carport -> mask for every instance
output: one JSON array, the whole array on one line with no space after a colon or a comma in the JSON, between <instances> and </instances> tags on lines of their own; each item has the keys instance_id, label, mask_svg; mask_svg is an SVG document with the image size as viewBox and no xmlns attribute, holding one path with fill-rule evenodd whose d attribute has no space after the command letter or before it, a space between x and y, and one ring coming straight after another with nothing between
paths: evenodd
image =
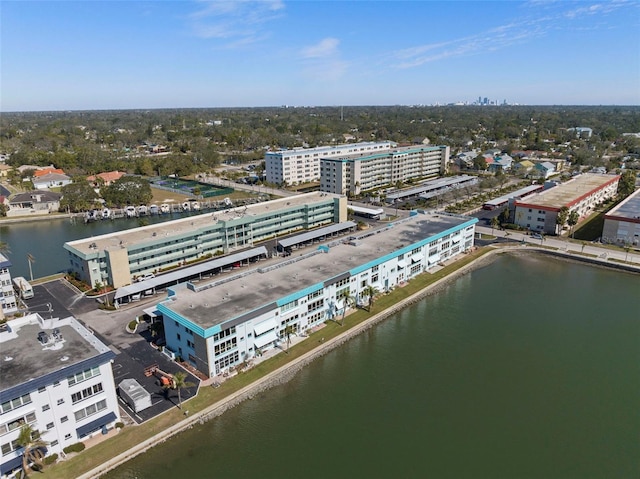
<instances>
[{"instance_id":1,"label":"carport","mask_svg":"<svg viewBox=\"0 0 640 479\"><path fill-rule=\"evenodd\" d=\"M294 249L298 247L310 245L314 242L319 242L331 237L347 232L355 231L357 224L352 221L348 221L337 224L334 224L297 235L278 240L277 245L277 251L290 254L292 249Z\"/></svg>"},{"instance_id":2,"label":"carport","mask_svg":"<svg viewBox=\"0 0 640 479\"><path fill-rule=\"evenodd\" d=\"M204 275L209 275L219 273L224 268L263 257L268 257L267 249L263 246L224 256L152 278L144 281L134 283L120 288L115 292L114 301L123 302L129 302L136 296L150 290L154 291L160 287L165 287L187 281L191 279L200 278Z\"/></svg>"}]
</instances>

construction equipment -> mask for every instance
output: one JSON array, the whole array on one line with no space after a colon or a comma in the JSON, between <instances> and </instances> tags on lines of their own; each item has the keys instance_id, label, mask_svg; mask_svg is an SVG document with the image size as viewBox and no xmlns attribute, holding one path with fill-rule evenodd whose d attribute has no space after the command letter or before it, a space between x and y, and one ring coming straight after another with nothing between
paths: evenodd
<instances>
[{"instance_id":1,"label":"construction equipment","mask_svg":"<svg viewBox=\"0 0 640 479\"><path fill-rule=\"evenodd\" d=\"M175 379L173 375L164 371L159 368L157 364L155 364L146 368L145 369L145 376L149 377L154 374L159 378L161 386L165 388L176 389L176 383Z\"/></svg>"}]
</instances>

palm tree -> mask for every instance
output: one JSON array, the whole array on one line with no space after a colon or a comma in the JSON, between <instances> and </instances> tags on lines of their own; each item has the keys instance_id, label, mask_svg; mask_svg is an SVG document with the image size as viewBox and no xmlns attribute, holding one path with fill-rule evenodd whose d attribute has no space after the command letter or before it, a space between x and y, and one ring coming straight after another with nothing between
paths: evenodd
<instances>
[{"instance_id":1,"label":"palm tree","mask_svg":"<svg viewBox=\"0 0 640 479\"><path fill-rule=\"evenodd\" d=\"M291 341L291 335L295 333L295 326L291 324L290 324L285 327L284 333L286 337L286 340L287 348L285 351L288 355L288 351Z\"/></svg>"},{"instance_id":2,"label":"palm tree","mask_svg":"<svg viewBox=\"0 0 640 479\"><path fill-rule=\"evenodd\" d=\"M492 229L492 236L494 232L494 228L495 228L499 226L499 219L497 216L493 216L490 221Z\"/></svg>"},{"instance_id":3,"label":"palm tree","mask_svg":"<svg viewBox=\"0 0 640 479\"><path fill-rule=\"evenodd\" d=\"M362 291L363 295L368 297L368 302L367 311L369 311L370 312L372 308L374 303L374 299L375 295L379 293L378 289L375 287L371 285L367 285Z\"/></svg>"},{"instance_id":4,"label":"palm tree","mask_svg":"<svg viewBox=\"0 0 640 479\"><path fill-rule=\"evenodd\" d=\"M25 477L32 471L31 463L36 466L37 470L41 470L44 466L43 461L45 455L44 450L48 443L41 439L40 431L34 430L29 424L24 424L21 429L16 443L23 448L22 465Z\"/></svg>"},{"instance_id":5,"label":"palm tree","mask_svg":"<svg viewBox=\"0 0 640 479\"><path fill-rule=\"evenodd\" d=\"M344 323L344 318L348 307L354 307L356 303L356 299L351 293L349 289L344 289L346 290L342 293L343 307L342 314L340 323L341 327Z\"/></svg>"},{"instance_id":6,"label":"palm tree","mask_svg":"<svg viewBox=\"0 0 640 479\"><path fill-rule=\"evenodd\" d=\"M179 408L182 409L181 398L181 388L188 388L194 386L195 384L191 382L187 381L187 373L179 371L173 375L173 384L178 393L179 404Z\"/></svg>"},{"instance_id":7,"label":"palm tree","mask_svg":"<svg viewBox=\"0 0 640 479\"><path fill-rule=\"evenodd\" d=\"M574 227L578 222L580 217L578 212L574 210L572 210L569 214L567 219L567 223L570 227L571 235L572 239L574 235Z\"/></svg>"},{"instance_id":8,"label":"palm tree","mask_svg":"<svg viewBox=\"0 0 640 479\"><path fill-rule=\"evenodd\" d=\"M28 253L27 256L28 263L29 265L30 277L31 281L33 281L32 264L33 263L35 262L35 258L32 254Z\"/></svg>"}]
</instances>

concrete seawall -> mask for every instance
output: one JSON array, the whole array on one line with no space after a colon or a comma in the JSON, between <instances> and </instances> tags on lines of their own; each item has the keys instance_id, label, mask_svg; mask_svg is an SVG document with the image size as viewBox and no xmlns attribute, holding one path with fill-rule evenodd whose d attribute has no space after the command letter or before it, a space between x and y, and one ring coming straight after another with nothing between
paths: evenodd
<instances>
[{"instance_id":1,"label":"concrete seawall","mask_svg":"<svg viewBox=\"0 0 640 479\"><path fill-rule=\"evenodd\" d=\"M489 252L409 297L378 313L334 338L318 345L315 349L305 354L203 410L186 418L170 428L106 462L99 467L82 475L77 479L92 479L97 478L138 455L184 431L197 424L202 424L220 415L244 401L252 398L266 390L289 381L303 368L311 362L343 344L392 315L429 295L436 293L458 278L479 267L487 265L499 254L528 254L532 252L586 262L591 264L639 273L640 268L605 261L565 252L527 246L523 247L492 248Z\"/></svg>"}]
</instances>

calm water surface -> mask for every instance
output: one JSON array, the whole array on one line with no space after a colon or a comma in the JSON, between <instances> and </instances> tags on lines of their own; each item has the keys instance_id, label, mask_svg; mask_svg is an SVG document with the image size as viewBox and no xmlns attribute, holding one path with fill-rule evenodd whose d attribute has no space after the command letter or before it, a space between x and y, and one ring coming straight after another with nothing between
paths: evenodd
<instances>
[{"instance_id":1,"label":"calm water surface","mask_svg":"<svg viewBox=\"0 0 640 479\"><path fill-rule=\"evenodd\" d=\"M66 242L133 228L140 226L141 219L151 224L179 218L200 213L174 213L176 214L156 215L139 218L98 221L85 224L82 218L78 218L72 223L68 218L10 224L0 224L0 241L8 244L11 252L7 255L12 263L11 273L13 277L23 276L29 280L30 276L27 254L31 254L36 259L32 264L33 277L38 278L61 272L65 272L70 268L68 254L62 245Z\"/></svg>"},{"instance_id":2,"label":"calm water surface","mask_svg":"<svg viewBox=\"0 0 640 479\"><path fill-rule=\"evenodd\" d=\"M454 282L445 291L421 301L313 363L285 385L277 387L207 423L182 434L105 476L110 479L235 478L450 478L454 479L579 478L640 478L640 277L537 256L505 257Z\"/></svg>"}]
</instances>

